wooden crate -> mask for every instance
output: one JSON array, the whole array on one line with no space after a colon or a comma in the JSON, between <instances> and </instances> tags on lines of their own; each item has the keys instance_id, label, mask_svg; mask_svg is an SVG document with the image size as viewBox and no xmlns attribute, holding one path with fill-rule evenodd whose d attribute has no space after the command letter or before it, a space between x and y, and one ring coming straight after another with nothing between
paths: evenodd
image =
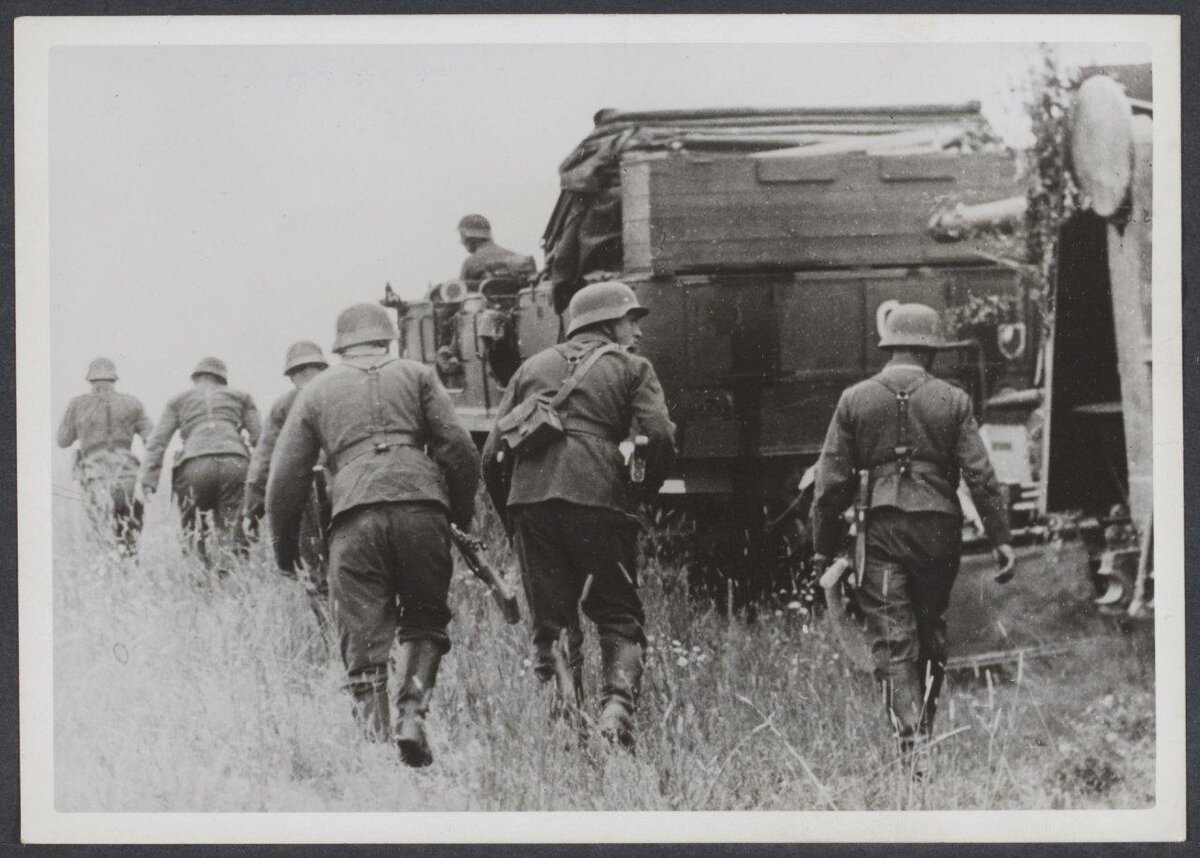
<instances>
[{"instance_id":1,"label":"wooden crate","mask_svg":"<svg viewBox=\"0 0 1200 858\"><path fill-rule=\"evenodd\" d=\"M943 243L928 234L929 217L943 204L990 202L1024 193L1012 156L994 153L869 156L861 153L789 158L705 157L679 153L628 159L622 165L624 263L626 271L668 274L696 271L938 264L980 260L977 251L994 252L997 247L985 238Z\"/></svg>"}]
</instances>

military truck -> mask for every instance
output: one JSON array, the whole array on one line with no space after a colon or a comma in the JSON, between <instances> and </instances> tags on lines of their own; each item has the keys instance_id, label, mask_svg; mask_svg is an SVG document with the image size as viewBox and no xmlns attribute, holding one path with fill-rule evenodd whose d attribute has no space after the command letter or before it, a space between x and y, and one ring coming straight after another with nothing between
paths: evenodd
<instances>
[{"instance_id":1,"label":"military truck","mask_svg":"<svg viewBox=\"0 0 1200 858\"><path fill-rule=\"evenodd\" d=\"M804 470L815 461L840 390L880 368L886 356L875 348L881 316L893 302L921 301L943 311L958 347L939 359L938 370L970 391L986 418L988 400L1000 391L1031 388L1041 343L1018 266L1008 260L1023 249L1016 236L1024 190L1020 160L994 136L975 103L864 108L728 109L641 112L599 111L593 129L560 166L561 192L542 238L547 265L533 283L502 277L477 285L441 284L415 305L397 303L404 354L452 370L442 374L473 434L486 434L515 359L523 358L561 339L569 297L588 282L617 278L629 283L652 313L643 321L644 351L656 367L678 430L679 468L661 491L665 506L689 511L701 532L754 569L772 565L775 554L792 555L804 540L804 520L791 503ZM1033 487L1024 424L1009 419L992 432L998 468L1019 499ZM990 228L962 233L955 225L956 211L983 205Z\"/></svg>"}]
</instances>

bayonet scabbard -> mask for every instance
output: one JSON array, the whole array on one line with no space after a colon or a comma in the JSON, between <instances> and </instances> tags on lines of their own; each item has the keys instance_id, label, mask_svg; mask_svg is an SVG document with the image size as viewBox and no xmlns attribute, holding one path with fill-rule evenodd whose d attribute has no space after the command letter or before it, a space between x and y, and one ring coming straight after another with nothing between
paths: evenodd
<instances>
[{"instance_id":1,"label":"bayonet scabbard","mask_svg":"<svg viewBox=\"0 0 1200 858\"><path fill-rule=\"evenodd\" d=\"M854 571L856 589L861 586L866 566L868 516L871 503L871 472L868 468L858 471L858 489L856 495L854 509L855 534Z\"/></svg>"}]
</instances>

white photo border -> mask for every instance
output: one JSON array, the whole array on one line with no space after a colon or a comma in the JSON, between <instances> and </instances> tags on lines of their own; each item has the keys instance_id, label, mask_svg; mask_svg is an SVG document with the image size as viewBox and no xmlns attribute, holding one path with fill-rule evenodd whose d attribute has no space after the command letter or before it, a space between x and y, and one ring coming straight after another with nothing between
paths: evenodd
<instances>
[{"instance_id":1,"label":"white photo border","mask_svg":"<svg viewBox=\"0 0 1200 858\"><path fill-rule=\"evenodd\" d=\"M414 16L21 18L15 22L15 136L17 425L21 816L24 842L219 843L512 842L1027 841L1130 841L1183 839L1185 832L1184 506L1183 473L1180 20L1176 16L1098 15L826 15ZM1156 805L1142 810L835 812L175 813L60 813L54 809L51 551L51 468L49 223L48 210L48 99L51 50L58 45L342 45L516 43L527 45L572 43L968 43L981 41L981 33L991 42L1139 42L1151 45L1155 91L1153 321L1156 567L1169 572L1156 579Z\"/></svg>"}]
</instances>

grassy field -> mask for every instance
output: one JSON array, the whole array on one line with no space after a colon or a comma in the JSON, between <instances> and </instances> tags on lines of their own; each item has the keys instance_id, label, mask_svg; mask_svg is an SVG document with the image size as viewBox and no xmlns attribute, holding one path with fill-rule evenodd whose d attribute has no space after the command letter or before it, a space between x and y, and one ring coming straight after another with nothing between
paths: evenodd
<instances>
[{"instance_id":1,"label":"grassy field","mask_svg":"<svg viewBox=\"0 0 1200 858\"><path fill-rule=\"evenodd\" d=\"M1153 638L1147 626L1123 631L1104 618L1071 606L1087 603L1077 557L1069 547L1025 556L1022 579L1052 585L1054 605L1073 614L1071 632L1089 639L1074 653L992 671L955 673L948 682L937 730L946 737L922 757L923 779L897 760L872 682L850 668L823 619L811 623L798 611L766 612L753 623L724 616L688 597L685 572L647 559L642 589L652 642L639 720L639 748L634 758L593 744L581 750L568 728L548 723L546 699L529 669L526 627L504 625L479 583L461 571L452 585L452 651L444 661L429 723L436 764L426 771L405 770L391 749L357 740L339 668L330 658L298 585L277 576L264 546L228 580L210 581L196 561L180 556L174 520L160 497L150 510L140 559L131 562L86 542L69 501L60 500L55 522L55 785L59 811L545 810L910 809L1143 807L1154 803ZM598 652L589 628L587 685L595 707ZM959 590L977 612L984 593L965 568ZM1025 608L1005 615L1002 634L1019 633Z\"/></svg>"}]
</instances>

